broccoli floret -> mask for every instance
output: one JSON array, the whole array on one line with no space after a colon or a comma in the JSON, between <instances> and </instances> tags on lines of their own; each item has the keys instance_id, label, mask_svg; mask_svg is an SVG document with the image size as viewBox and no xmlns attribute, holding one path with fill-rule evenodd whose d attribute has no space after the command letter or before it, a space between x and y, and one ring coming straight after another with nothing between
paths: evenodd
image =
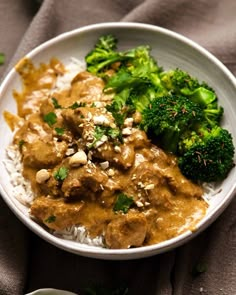
<instances>
[{"instance_id":1,"label":"broccoli floret","mask_svg":"<svg viewBox=\"0 0 236 295\"><path fill-rule=\"evenodd\" d=\"M197 88L201 86L200 85L197 79L190 76L188 73L177 68L178 69L172 70L171 70L161 73L161 80L165 87L169 90L176 93L180 93L184 90L193 91Z\"/></svg>"},{"instance_id":2,"label":"broccoli floret","mask_svg":"<svg viewBox=\"0 0 236 295\"><path fill-rule=\"evenodd\" d=\"M234 148L232 136L229 131L219 126L216 126L211 129L207 129L202 126L197 132L192 132L190 136L184 137L182 139L179 143L180 146L179 151L181 155L177 161L182 172L186 177L195 181L211 182L216 181L220 181L226 178L227 175L234 165L233 156L234 158Z\"/></svg>"},{"instance_id":3,"label":"broccoli floret","mask_svg":"<svg viewBox=\"0 0 236 295\"><path fill-rule=\"evenodd\" d=\"M167 89L174 93L179 94L187 95L196 99L198 103L203 103L203 105L210 103L215 100L216 96L214 90L205 83L206 82L200 83L197 78L193 77L188 73L178 68L174 69L176 70L171 70L164 72L162 72L160 76L163 84Z\"/></svg>"},{"instance_id":4,"label":"broccoli floret","mask_svg":"<svg viewBox=\"0 0 236 295\"><path fill-rule=\"evenodd\" d=\"M116 51L117 44L117 40L114 36L109 34L110 35L105 35L100 37L95 45L94 49L92 50L86 55L85 60L87 64L87 70L92 73L94 74L98 74L105 68L114 63L121 60L127 59L128 57L121 53Z\"/></svg>"},{"instance_id":5,"label":"broccoli floret","mask_svg":"<svg viewBox=\"0 0 236 295\"><path fill-rule=\"evenodd\" d=\"M162 96L169 93L168 92L161 82L160 75L161 71L162 73L162 68L158 66L157 62L155 60L151 55L151 48L148 46L140 46L130 51L135 57L127 63L127 70L133 78L137 78L141 79L141 83L134 85L133 90L131 93L134 105L138 99L141 101L144 95L150 101L157 96Z\"/></svg>"},{"instance_id":6,"label":"broccoli floret","mask_svg":"<svg viewBox=\"0 0 236 295\"><path fill-rule=\"evenodd\" d=\"M167 150L175 153L177 151L179 139L182 134L187 130L202 121L203 116L203 112L201 107L197 104L185 97L180 95L169 95L153 99L149 106L144 109L142 113L142 117L141 128L148 132L155 134L158 138L158 142L163 148Z\"/></svg>"},{"instance_id":7,"label":"broccoli floret","mask_svg":"<svg viewBox=\"0 0 236 295\"><path fill-rule=\"evenodd\" d=\"M127 104L138 111L142 111L154 97L160 96L168 94L168 90L163 86L160 77L162 70L150 53L151 49L149 46L141 46L125 51L116 52L117 40L113 35L106 35L100 37L96 44L94 49L86 56L87 68L88 71L101 77L105 80L104 93L114 93L112 109L120 110ZM119 66L113 69L113 74L109 76L106 71L110 69L115 62L119 62Z\"/></svg>"},{"instance_id":8,"label":"broccoli floret","mask_svg":"<svg viewBox=\"0 0 236 295\"><path fill-rule=\"evenodd\" d=\"M104 89L105 93L114 93L113 104L113 110L115 105L116 110L120 110L123 106L127 105L141 112L150 102L153 98L162 95L169 93L162 85L159 76L159 72L162 70L158 66L156 62L150 54L150 48L147 46L140 46L123 53L130 59L127 61L123 61L120 66L116 73L108 79Z\"/></svg>"},{"instance_id":9,"label":"broccoli floret","mask_svg":"<svg viewBox=\"0 0 236 295\"><path fill-rule=\"evenodd\" d=\"M103 49L107 51L112 51L116 50L117 46L117 43L118 41L116 37L110 34L106 35L104 35L99 38L97 44L94 46L97 48Z\"/></svg>"},{"instance_id":10,"label":"broccoli floret","mask_svg":"<svg viewBox=\"0 0 236 295\"><path fill-rule=\"evenodd\" d=\"M223 114L223 108L220 106L218 106L217 97L214 90L205 82L201 83L195 78L189 75L188 73L177 68L177 69L161 73L161 80L163 84L171 93L178 94L182 94L190 99L194 102L199 104L204 110L204 117L207 123L211 128L216 125L219 125Z\"/></svg>"},{"instance_id":11,"label":"broccoli floret","mask_svg":"<svg viewBox=\"0 0 236 295\"><path fill-rule=\"evenodd\" d=\"M109 79L105 86L104 91L109 93L110 92L119 93L125 89L130 89L130 90L134 89L140 85L143 85L148 83L148 81L138 76L134 76L130 73L125 68L121 68L120 70Z\"/></svg>"},{"instance_id":12,"label":"broccoli floret","mask_svg":"<svg viewBox=\"0 0 236 295\"><path fill-rule=\"evenodd\" d=\"M152 49L148 46L139 46L135 48L130 50L127 54L128 55L133 57L134 58L128 62L127 66L127 70L132 76L141 78L146 79L153 82L154 86L157 82L157 86L160 86L160 79L158 75L159 73L162 69L158 67L157 63L150 53Z\"/></svg>"},{"instance_id":13,"label":"broccoli floret","mask_svg":"<svg viewBox=\"0 0 236 295\"><path fill-rule=\"evenodd\" d=\"M224 109L215 102L216 103L210 104L203 110L204 112L204 117L209 127L211 128L215 126L220 125L222 117L223 117Z\"/></svg>"}]
</instances>

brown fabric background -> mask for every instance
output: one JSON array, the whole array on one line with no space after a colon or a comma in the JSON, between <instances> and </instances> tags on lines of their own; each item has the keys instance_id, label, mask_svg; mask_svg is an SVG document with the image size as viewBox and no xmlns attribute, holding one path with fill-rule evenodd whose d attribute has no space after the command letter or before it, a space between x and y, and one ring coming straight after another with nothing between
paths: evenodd
<instances>
[{"instance_id":1,"label":"brown fabric background","mask_svg":"<svg viewBox=\"0 0 236 295\"><path fill-rule=\"evenodd\" d=\"M59 288L83 294L83 288L91 283L99 283L105 286L117 286L125 282L129 288L129 295L139 294L156 295L193 295L197 294L222 295L236 295L236 198L232 202L222 215L203 233L187 244L173 251L145 259L130 261L104 261L80 257L60 250L47 243L36 236L20 223L0 197L0 295L13 295L24 294L39 288ZM110 21L133 21L153 24L173 30L186 36L197 42L214 54L236 75L236 0L124 0L43 0L41 7L38 0L0 0L0 50L6 54L6 64L0 67L0 75L1 79L8 68L27 52L43 42L63 32L89 24ZM192 267L199 262L207 264L207 271L195 278L191 274Z\"/></svg>"}]
</instances>

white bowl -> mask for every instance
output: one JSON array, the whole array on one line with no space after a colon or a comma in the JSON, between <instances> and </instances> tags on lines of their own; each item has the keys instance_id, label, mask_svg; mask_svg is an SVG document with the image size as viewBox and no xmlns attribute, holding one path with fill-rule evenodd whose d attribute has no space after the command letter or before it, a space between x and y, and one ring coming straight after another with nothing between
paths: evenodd
<instances>
[{"instance_id":1,"label":"white bowl","mask_svg":"<svg viewBox=\"0 0 236 295\"><path fill-rule=\"evenodd\" d=\"M55 56L67 65L71 57L75 57L81 60L90 51L99 37L104 34L110 33L116 35L119 41L119 49L128 49L140 45L149 44L152 48L152 54L165 69L179 67L196 77L201 81L205 81L215 89L219 99L219 103L225 108L224 123L232 134L234 139L236 138L236 116L234 111L236 108L236 80L226 67L215 57L203 48L192 41L174 32L158 27L150 25L137 23L104 23L102 24L92 25L71 31L63 34L39 46L26 55L35 63L48 62L51 57ZM84 256L103 259L119 259L119 260L140 258L149 256L169 250L181 245L197 235L208 226L220 215L230 202L234 196L235 189L236 169L233 168L225 181L220 185L220 189L217 194L213 197L206 215L197 226L194 232L189 231L174 238L155 245L137 248L121 250L102 249L58 238L52 235L31 219L29 218L28 210L13 197L12 192L13 188L8 174L2 162L6 158L5 150L12 140L12 134L5 122L2 115L0 119L1 124L0 135L1 140L0 153L0 189L2 197L10 208L21 221L30 229L42 238L54 245L67 251ZM21 89L21 82L19 76L13 68L6 77L1 86L0 91L0 107L1 111L8 110L12 112L16 112L16 105L12 95L12 89Z\"/></svg>"},{"instance_id":2,"label":"white bowl","mask_svg":"<svg viewBox=\"0 0 236 295\"><path fill-rule=\"evenodd\" d=\"M39 289L34 291L30 293L24 294L27 295L77 295L77 294L63 290L48 288L44 288L46 289Z\"/></svg>"}]
</instances>

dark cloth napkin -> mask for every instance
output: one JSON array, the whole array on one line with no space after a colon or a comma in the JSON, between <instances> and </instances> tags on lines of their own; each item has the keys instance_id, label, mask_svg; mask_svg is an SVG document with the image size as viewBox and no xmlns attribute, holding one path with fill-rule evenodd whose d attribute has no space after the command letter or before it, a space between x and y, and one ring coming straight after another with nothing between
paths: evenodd
<instances>
[{"instance_id":1,"label":"dark cloth napkin","mask_svg":"<svg viewBox=\"0 0 236 295\"><path fill-rule=\"evenodd\" d=\"M236 198L225 211L207 230L191 241L177 249L164 254L144 259L129 261L105 261L82 257L62 251L44 241L32 233L17 219L0 198L0 295L7 295L23 294L41 288L54 288L67 290L83 295L83 289L94 284L99 284L105 287L116 287L126 284L129 290L128 294L167 295L219 294L232 295L236 293ZM219 58L235 75L236 72L236 0L130 0L46 0L42 1L30 0L0 0L0 52L6 53L6 62L0 69L1 79L12 65L27 52L43 42L59 34L88 24L115 21L129 21L153 24L173 30L186 36L199 43ZM197 266L199 271L194 274L192 270Z\"/></svg>"}]
</instances>

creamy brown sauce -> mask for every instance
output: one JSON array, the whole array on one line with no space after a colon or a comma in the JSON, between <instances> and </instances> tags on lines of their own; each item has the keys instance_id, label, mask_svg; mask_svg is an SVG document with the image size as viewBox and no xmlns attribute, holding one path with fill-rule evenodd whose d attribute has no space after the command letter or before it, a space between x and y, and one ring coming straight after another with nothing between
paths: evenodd
<instances>
[{"instance_id":1,"label":"creamy brown sauce","mask_svg":"<svg viewBox=\"0 0 236 295\"><path fill-rule=\"evenodd\" d=\"M23 174L30 182L36 197L31 206L30 211L35 218L49 228L56 230L64 229L74 225L84 225L92 238L104 234L106 246L110 248L122 248L135 247L157 243L174 237L188 230L193 230L206 213L207 203L202 199L203 192L202 188L188 180L182 175L178 167L174 156L166 153L150 142L145 133L136 127L134 118L137 114L127 120L122 130L123 134L123 142L118 142L107 134L102 138L96 139L95 135L97 127L117 129L116 123L111 114L103 106L109 102L111 98L103 94L104 82L99 78L93 76L87 72L80 73L72 80L70 89L59 91L54 88L58 75L65 73L65 67L56 59L52 59L49 64L42 64L38 67L34 66L30 60L24 59L15 67L22 79L23 91L14 91L14 97L17 103L18 111L17 117L5 111L5 118L12 130L17 129L13 141L19 148L22 154ZM133 203L126 213L114 210L117 197L121 193L133 198ZM55 117L53 122L49 122L46 118L51 112ZM56 178L60 170L67 174ZM81 152L85 158L76 159Z\"/></svg>"}]
</instances>

